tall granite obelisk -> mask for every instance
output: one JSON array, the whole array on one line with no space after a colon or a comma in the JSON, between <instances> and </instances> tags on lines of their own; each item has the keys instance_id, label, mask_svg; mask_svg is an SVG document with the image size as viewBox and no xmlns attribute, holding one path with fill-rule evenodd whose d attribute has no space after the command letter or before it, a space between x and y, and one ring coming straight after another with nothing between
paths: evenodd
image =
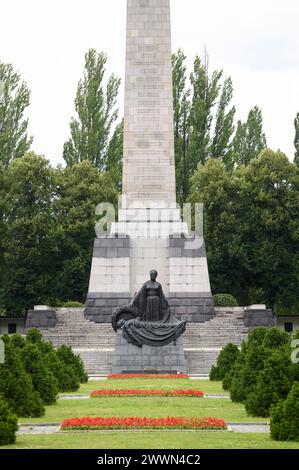
<instances>
[{"instance_id":1,"label":"tall granite obelisk","mask_svg":"<svg viewBox=\"0 0 299 470\"><path fill-rule=\"evenodd\" d=\"M123 178L123 191L128 206L134 206L149 207L151 202L171 204L176 205L174 141L173 124L173 100L171 54L170 0L128 0L126 56L125 107L124 157Z\"/></svg>"},{"instance_id":2,"label":"tall granite obelisk","mask_svg":"<svg viewBox=\"0 0 299 470\"><path fill-rule=\"evenodd\" d=\"M174 312L178 318L190 322L201 322L211 319L214 313L204 241L188 231L188 225L182 222L180 210L176 205L175 164L174 148L170 8L170 0L127 0L127 23L125 99L124 142L123 175L123 196L117 222L112 225L110 234L95 239L90 281L85 313L86 317L97 322L110 322L112 313L115 307L129 302L148 277L151 269L156 269L159 274L158 278Z\"/></svg>"}]
</instances>

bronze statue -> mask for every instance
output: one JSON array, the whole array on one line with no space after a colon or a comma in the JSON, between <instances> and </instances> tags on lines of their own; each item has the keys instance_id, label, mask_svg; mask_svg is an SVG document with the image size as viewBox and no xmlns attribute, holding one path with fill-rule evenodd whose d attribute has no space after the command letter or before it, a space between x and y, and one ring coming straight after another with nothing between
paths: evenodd
<instances>
[{"instance_id":1,"label":"bronze statue","mask_svg":"<svg viewBox=\"0 0 299 470\"><path fill-rule=\"evenodd\" d=\"M159 347L175 342L184 332L186 328L186 322L177 320L171 312L168 301L164 295L161 284L156 281L158 274L154 269L150 274L150 280L146 282L129 306L117 308L112 318L112 325L115 330L123 329L123 336L128 342L140 347L145 344L150 346Z\"/></svg>"}]
</instances>

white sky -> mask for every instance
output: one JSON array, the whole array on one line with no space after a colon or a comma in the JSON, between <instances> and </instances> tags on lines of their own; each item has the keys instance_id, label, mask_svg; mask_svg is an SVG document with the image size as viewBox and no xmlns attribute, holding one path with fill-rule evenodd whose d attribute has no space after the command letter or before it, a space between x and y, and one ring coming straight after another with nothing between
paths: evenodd
<instances>
[{"instance_id":1,"label":"white sky","mask_svg":"<svg viewBox=\"0 0 299 470\"><path fill-rule=\"evenodd\" d=\"M237 118L245 119L249 111L255 104L263 108L264 124L270 148L284 150L292 160L294 154L293 141L294 136L293 121L299 109L299 32L298 28L299 0L172 0L172 34L174 51L181 47L192 63L196 53L202 54L205 46L209 52L211 68L224 68L224 74L232 77L234 85L234 103L237 108ZM30 122L30 132L34 137L33 149L49 158L53 164L62 163L62 149L64 141L69 138L69 121L74 112L74 101L77 84L82 75L85 53L90 46L108 54L108 71L124 78L125 47L126 0L0 0L0 61L13 63L20 72L32 91L29 114ZM120 118L123 113L123 87L120 96Z\"/></svg>"}]
</instances>

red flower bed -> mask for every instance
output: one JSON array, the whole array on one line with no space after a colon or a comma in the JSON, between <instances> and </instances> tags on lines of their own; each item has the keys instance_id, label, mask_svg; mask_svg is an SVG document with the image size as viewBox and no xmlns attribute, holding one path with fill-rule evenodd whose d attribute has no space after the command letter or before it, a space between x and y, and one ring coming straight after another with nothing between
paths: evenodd
<instances>
[{"instance_id":1,"label":"red flower bed","mask_svg":"<svg viewBox=\"0 0 299 470\"><path fill-rule=\"evenodd\" d=\"M201 418L169 417L165 418L131 417L92 417L84 417L64 420L61 426L61 430L90 430L113 429L145 429L143 428L152 429L206 429L210 430L219 429L225 430L227 427L225 421L217 418Z\"/></svg>"},{"instance_id":2,"label":"red flower bed","mask_svg":"<svg viewBox=\"0 0 299 470\"><path fill-rule=\"evenodd\" d=\"M125 379L138 378L163 379L185 379L189 378L188 375L184 374L110 374L109 376L108 374L108 379Z\"/></svg>"},{"instance_id":3,"label":"red flower bed","mask_svg":"<svg viewBox=\"0 0 299 470\"><path fill-rule=\"evenodd\" d=\"M193 397L203 397L204 393L200 391L196 390L140 390L142 389L126 390L104 389L102 390L97 390L92 392L90 396L93 398L100 397L121 396L125 396L138 397L136 396L145 397L151 396L166 397L176 397L180 396Z\"/></svg>"}]
</instances>

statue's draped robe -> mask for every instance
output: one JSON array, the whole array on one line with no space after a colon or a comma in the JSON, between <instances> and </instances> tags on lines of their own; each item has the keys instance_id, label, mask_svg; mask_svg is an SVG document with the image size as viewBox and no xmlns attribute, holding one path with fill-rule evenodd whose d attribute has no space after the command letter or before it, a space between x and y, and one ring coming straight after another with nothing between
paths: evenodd
<instances>
[{"instance_id":1,"label":"statue's draped robe","mask_svg":"<svg viewBox=\"0 0 299 470\"><path fill-rule=\"evenodd\" d=\"M136 296L132 304L138 314L137 318L126 321L123 326L123 336L128 342L140 347L144 345L159 347L164 346L176 341L184 332L186 328L186 322L180 321L171 313L168 302L164 295L161 284L157 283L153 283L149 282L145 283L140 291Z\"/></svg>"}]
</instances>

